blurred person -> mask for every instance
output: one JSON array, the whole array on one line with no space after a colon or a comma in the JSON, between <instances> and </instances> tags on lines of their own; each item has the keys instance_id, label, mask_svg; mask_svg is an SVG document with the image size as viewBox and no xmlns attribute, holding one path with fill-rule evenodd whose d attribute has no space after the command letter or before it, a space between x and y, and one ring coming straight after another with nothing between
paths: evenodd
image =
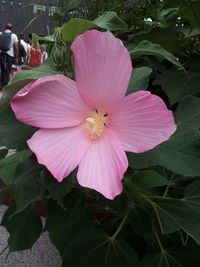
<instances>
[{"instance_id":1,"label":"blurred person","mask_svg":"<svg viewBox=\"0 0 200 267\"><path fill-rule=\"evenodd\" d=\"M40 49L41 47L41 54L42 52L41 57L41 65L48 57L48 55L46 51L45 45L41 45Z\"/></svg>"},{"instance_id":2,"label":"blurred person","mask_svg":"<svg viewBox=\"0 0 200 267\"><path fill-rule=\"evenodd\" d=\"M5 31L1 32L0 33L0 58L1 78L1 86L3 87L8 84L12 77L12 64L18 64L18 57L19 53L18 46L18 39L16 34L12 33L12 31L13 27L11 23L7 23L5 29Z\"/></svg>"},{"instance_id":3,"label":"blurred person","mask_svg":"<svg viewBox=\"0 0 200 267\"><path fill-rule=\"evenodd\" d=\"M30 49L31 47L29 43L28 45L28 43L24 41L25 37L24 33L20 33L19 37L19 41L23 46L26 53L25 59L24 60L22 56L22 64L28 64L30 56Z\"/></svg>"},{"instance_id":4,"label":"blurred person","mask_svg":"<svg viewBox=\"0 0 200 267\"><path fill-rule=\"evenodd\" d=\"M41 58L42 54L39 43L38 41L33 41L31 45L30 51L30 55L29 64L27 64L31 67L38 67L40 66L42 62L41 63Z\"/></svg>"}]
</instances>

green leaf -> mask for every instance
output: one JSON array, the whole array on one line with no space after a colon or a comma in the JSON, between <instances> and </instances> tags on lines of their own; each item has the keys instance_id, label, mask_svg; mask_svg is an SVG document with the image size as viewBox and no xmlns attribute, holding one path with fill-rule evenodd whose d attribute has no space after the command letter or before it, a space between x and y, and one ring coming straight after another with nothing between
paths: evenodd
<instances>
[{"instance_id":1,"label":"green leaf","mask_svg":"<svg viewBox=\"0 0 200 267\"><path fill-rule=\"evenodd\" d=\"M143 267L185 267L185 265L184 265L175 258L170 254L170 251L166 251L162 252L159 252L145 255L145 256L142 260Z\"/></svg>"},{"instance_id":2,"label":"green leaf","mask_svg":"<svg viewBox=\"0 0 200 267\"><path fill-rule=\"evenodd\" d=\"M0 131L0 146L4 146L10 149L19 149L19 150L27 148L26 140L28 140L33 134L36 130L36 128L26 125L22 123L17 120L16 119L13 113L10 109L8 109L0 113L0 126L1 124Z\"/></svg>"},{"instance_id":3,"label":"green leaf","mask_svg":"<svg viewBox=\"0 0 200 267\"><path fill-rule=\"evenodd\" d=\"M7 154L8 153L8 149L4 148L1 148L0 151L0 160L4 158Z\"/></svg>"},{"instance_id":4,"label":"green leaf","mask_svg":"<svg viewBox=\"0 0 200 267\"><path fill-rule=\"evenodd\" d=\"M135 234L144 237L146 240L147 238L149 242L152 242L153 233L152 232L152 217L148 214L146 210L144 210L140 207L136 208L135 207L131 213L130 213L128 217L128 221Z\"/></svg>"},{"instance_id":5,"label":"green leaf","mask_svg":"<svg viewBox=\"0 0 200 267\"><path fill-rule=\"evenodd\" d=\"M122 20L121 19L116 13L116 12L107 11L93 21L97 26L111 31L114 30L128 30L128 25Z\"/></svg>"},{"instance_id":6,"label":"green leaf","mask_svg":"<svg viewBox=\"0 0 200 267\"><path fill-rule=\"evenodd\" d=\"M74 171L66 178L60 183L56 181L56 179L50 174L45 175L45 181L47 189L48 190L51 197L52 198L58 200L60 200L71 191L74 187L76 183L74 177L75 179L75 176L76 172Z\"/></svg>"},{"instance_id":7,"label":"green leaf","mask_svg":"<svg viewBox=\"0 0 200 267\"><path fill-rule=\"evenodd\" d=\"M163 22L173 22L173 21L177 16L179 9L180 8L176 7L175 8L159 9L157 14L158 18L158 20L159 20Z\"/></svg>"},{"instance_id":8,"label":"green leaf","mask_svg":"<svg viewBox=\"0 0 200 267\"><path fill-rule=\"evenodd\" d=\"M185 200L171 199L159 199L161 200L156 200L156 201L153 206L156 212L162 232L167 234L179 230L183 230L190 236L199 244L200 244L200 208L195 205L193 205Z\"/></svg>"},{"instance_id":9,"label":"green leaf","mask_svg":"<svg viewBox=\"0 0 200 267\"><path fill-rule=\"evenodd\" d=\"M28 158L32 153L30 150L22 150L24 151L16 152L16 153L1 160L0 161L0 176L4 183L8 185L13 183L14 175L15 177L16 170L20 162L21 162Z\"/></svg>"},{"instance_id":10,"label":"green leaf","mask_svg":"<svg viewBox=\"0 0 200 267\"><path fill-rule=\"evenodd\" d=\"M129 160L129 164L135 168L146 168L153 165L160 165L178 174L192 177L199 176L200 170L200 158L198 146L200 141L200 133L198 129L200 128L200 99L193 97L186 97L179 106L175 113L176 123L178 128L175 134L171 137L169 141L163 143L152 150L148 152L138 154L128 153Z\"/></svg>"},{"instance_id":11,"label":"green leaf","mask_svg":"<svg viewBox=\"0 0 200 267\"><path fill-rule=\"evenodd\" d=\"M119 267L124 266L129 267L141 267L141 265L134 250L123 240L112 240L104 231L98 230L87 230L79 234L73 239L69 241L65 248L65 253L63 257L64 265L65 266L75 267L79 266L86 267L90 266L103 267Z\"/></svg>"},{"instance_id":12,"label":"green leaf","mask_svg":"<svg viewBox=\"0 0 200 267\"><path fill-rule=\"evenodd\" d=\"M9 105L9 103L12 98L19 90L32 81L40 78L57 74L48 64L49 63L45 61L45 63L40 67L32 69L26 70L24 70L16 74L12 80L11 84L7 85L3 90L2 96L0 100L0 111L5 110Z\"/></svg>"},{"instance_id":13,"label":"green leaf","mask_svg":"<svg viewBox=\"0 0 200 267\"><path fill-rule=\"evenodd\" d=\"M155 56L159 59L165 59L169 61L176 66L177 66L184 70L184 68L177 58L157 44L154 44L146 40L144 40L141 42L132 50L130 52L133 58L136 58L145 55L150 55Z\"/></svg>"},{"instance_id":14,"label":"green leaf","mask_svg":"<svg viewBox=\"0 0 200 267\"><path fill-rule=\"evenodd\" d=\"M198 27L194 29L189 28L181 29L181 30L184 34L186 38L190 38L200 35L200 28Z\"/></svg>"},{"instance_id":15,"label":"green leaf","mask_svg":"<svg viewBox=\"0 0 200 267\"><path fill-rule=\"evenodd\" d=\"M167 179L161 175L154 171L148 170L145 171L141 171L135 174L131 179L131 183L136 186L142 188L148 188L160 186L169 185L170 185L174 184ZM129 177L128 180L130 179Z\"/></svg>"},{"instance_id":16,"label":"green leaf","mask_svg":"<svg viewBox=\"0 0 200 267\"><path fill-rule=\"evenodd\" d=\"M139 32L135 34L135 33L128 36L130 42L131 40L136 44L137 44L143 40L147 40L151 42L151 43L158 44L164 49L173 54L177 53L179 46L180 43L177 31L171 28L166 28L156 27L146 32ZM170 38L170 42L168 41Z\"/></svg>"},{"instance_id":17,"label":"green leaf","mask_svg":"<svg viewBox=\"0 0 200 267\"><path fill-rule=\"evenodd\" d=\"M33 206L29 207L21 213L11 217L10 219L10 216L13 212L15 208L12 206L7 209L7 210L4 215L1 224L6 228L10 235L8 241L10 253L12 251L17 251L21 250L30 249L34 243L40 235L42 230L42 223L37 208Z\"/></svg>"},{"instance_id":18,"label":"green leaf","mask_svg":"<svg viewBox=\"0 0 200 267\"><path fill-rule=\"evenodd\" d=\"M40 165L35 161L31 159L28 159L19 165L19 166L16 173L14 183L14 195L16 202L16 209L14 214L18 213L24 210L25 209L32 203L43 198L45 194L46 188L44 185L44 182L41 175L42 166Z\"/></svg>"},{"instance_id":19,"label":"green leaf","mask_svg":"<svg viewBox=\"0 0 200 267\"><path fill-rule=\"evenodd\" d=\"M141 0L127 0L125 3L125 5L133 5L139 3L137 2L141 2Z\"/></svg>"},{"instance_id":20,"label":"green leaf","mask_svg":"<svg viewBox=\"0 0 200 267\"><path fill-rule=\"evenodd\" d=\"M179 15L180 17L185 19L188 20L189 23L191 28L194 29L197 27L199 27L200 23L199 15L200 13L200 3L196 2L188 2L188 4L184 5L181 6L179 10Z\"/></svg>"},{"instance_id":21,"label":"green leaf","mask_svg":"<svg viewBox=\"0 0 200 267\"><path fill-rule=\"evenodd\" d=\"M90 222L85 209L84 204L81 197L80 192L77 192L74 190L67 195L67 197L64 201L63 205L65 209L61 208L55 201L48 202L48 210L46 224L46 229L49 233L50 237L52 241L60 252L63 253L64 247L67 244L72 240L74 236L84 229L90 226Z\"/></svg>"},{"instance_id":22,"label":"green leaf","mask_svg":"<svg viewBox=\"0 0 200 267\"><path fill-rule=\"evenodd\" d=\"M41 41L50 42L54 42L54 35L47 36L43 37L38 35L34 33L32 35L32 41Z\"/></svg>"},{"instance_id":23,"label":"green leaf","mask_svg":"<svg viewBox=\"0 0 200 267\"><path fill-rule=\"evenodd\" d=\"M137 68L134 68L133 71L129 84L127 94L128 94L141 90L146 90L148 86L149 78L150 74L152 73L152 69L148 67L141 67Z\"/></svg>"},{"instance_id":24,"label":"green leaf","mask_svg":"<svg viewBox=\"0 0 200 267\"><path fill-rule=\"evenodd\" d=\"M175 70L177 69L173 68L163 72L154 82L154 84L158 84L162 86L162 88L166 93L169 97L171 104L172 104L179 101L183 99L184 96L189 95L194 95L199 93L200 83L200 73L190 72L184 73L186 72Z\"/></svg>"},{"instance_id":25,"label":"green leaf","mask_svg":"<svg viewBox=\"0 0 200 267\"><path fill-rule=\"evenodd\" d=\"M184 199L188 201L186 202L190 202L194 204L200 205L200 181L198 180L196 181L195 181L187 186L186 187L184 193Z\"/></svg>"},{"instance_id":26,"label":"green leaf","mask_svg":"<svg viewBox=\"0 0 200 267\"><path fill-rule=\"evenodd\" d=\"M88 20L78 18L74 18L69 21L70 22L65 23L62 27L62 32L61 30L62 37L65 42L70 42L74 41L75 38L79 35L90 29L95 28L96 26L94 23Z\"/></svg>"}]
</instances>

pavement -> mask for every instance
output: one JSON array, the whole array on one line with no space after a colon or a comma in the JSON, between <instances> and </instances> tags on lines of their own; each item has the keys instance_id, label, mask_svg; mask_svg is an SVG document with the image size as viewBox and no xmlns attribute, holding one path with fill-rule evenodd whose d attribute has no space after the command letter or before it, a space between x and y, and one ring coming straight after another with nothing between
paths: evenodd
<instances>
[{"instance_id":1,"label":"pavement","mask_svg":"<svg viewBox=\"0 0 200 267\"><path fill-rule=\"evenodd\" d=\"M4 227L0 226L0 267L61 267L62 263L59 253L56 248L51 242L47 232L42 233L38 240L36 242L31 249L18 252L13 252L9 253L8 246L7 242L9 235ZM0 222L3 215L7 208L5 205L0 205Z\"/></svg>"}]
</instances>

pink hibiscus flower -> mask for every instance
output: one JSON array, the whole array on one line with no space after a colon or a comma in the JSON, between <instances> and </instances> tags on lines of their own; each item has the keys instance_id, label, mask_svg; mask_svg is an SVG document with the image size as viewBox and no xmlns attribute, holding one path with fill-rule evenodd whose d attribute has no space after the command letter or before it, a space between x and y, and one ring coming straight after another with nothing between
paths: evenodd
<instances>
[{"instance_id":1,"label":"pink hibiscus flower","mask_svg":"<svg viewBox=\"0 0 200 267\"><path fill-rule=\"evenodd\" d=\"M19 94L12 99L11 105L17 119L27 124L41 128L27 141L30 148L36 155L39 163L45 165L55 178L60 182L66 177L79 165L77 179L80 185L94 189L110 199L114 199L123 190L121 181L128 166L126 151L137 153L148 151L164 141L168 140L175 131L176 127L172 113L158 96L146 91L141 91L125 96L132 71L132 66L129 53L120 40L116 38L109 32L100 32L92 29L77 37L71 47L74 55L75 65L76 82L62 75L56 75L42 78L29 85L29 89L25 93Z\"/></svg>"}]
</instances>

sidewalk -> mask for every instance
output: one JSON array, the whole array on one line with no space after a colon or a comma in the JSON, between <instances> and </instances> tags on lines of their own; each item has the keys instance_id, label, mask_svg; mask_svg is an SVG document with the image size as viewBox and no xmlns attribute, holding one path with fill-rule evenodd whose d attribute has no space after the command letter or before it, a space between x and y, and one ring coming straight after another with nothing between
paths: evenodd
<instances>
[{"instance_id":1,"label":"sidewalk","mask_svg":"<svg viewBox=\"0 0 200 267\"><path fill-rule=\"evenodd\" d=\"M0 226L0 267L61 267L61 259L57 250L50 240L47 232L44 232L36 242L31 250L19 251L21 252L15 252L9 253L8 248L1 254L1 253L7 246L7 240L9 235L4 227ZM3 215L6 209L6 206L2 205L0 207L0 222L1 220Z\"/></svg>"}]
</instances>

